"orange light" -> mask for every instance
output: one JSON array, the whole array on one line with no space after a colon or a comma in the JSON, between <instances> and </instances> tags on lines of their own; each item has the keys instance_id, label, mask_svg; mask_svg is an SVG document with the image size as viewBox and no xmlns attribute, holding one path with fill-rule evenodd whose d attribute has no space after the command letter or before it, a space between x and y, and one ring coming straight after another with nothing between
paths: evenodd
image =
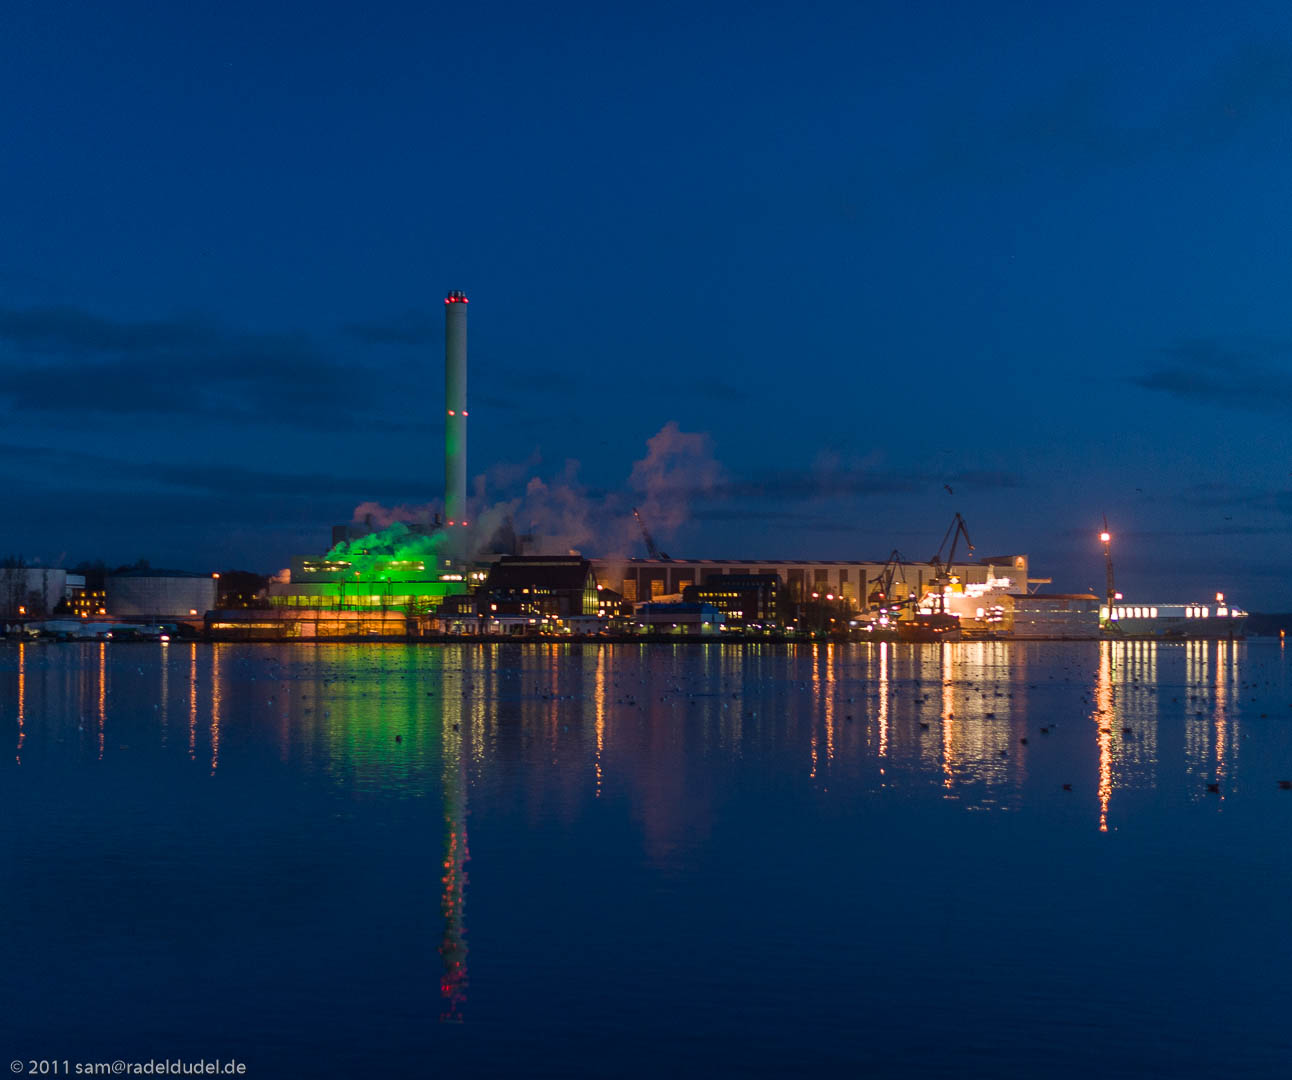
<instances>
[{"instance_id":1,"label":"orange light","mask_svg":"<svg viewBox=\"0 0 1292 1080\"><path fill-rule=\"evenodd\" d=\"M26 615L26 610L25 606L19 606L18 610L18 614L22 615Z\"/></svg>"},{"instance_id":2,"label":"orange light","mask_svg":"<svg viewBox=\"0 0 1292 1080\"><path fill-rule=\"evenodd\" d=\"M1224 594L1219 591L1216 595L1216 599L1217 603L1224 604Z\"/></svg>"},{"instance_id":3,"label":"orange light","mask_svg":"<svg viewBox=\"0 0 1292 1080\"><path fill-rule=\"evenodd\" d=\"M212 574L213 579L217 579L217 581L220 577L220 574L217 572Z\"/></svg>"},{"instance_id":4,"label":"orange light","mask_svg":"<svg viewBox=\"0 0 1292 1080\"><path fill-rule=\"evenodd\" d=\"M194 617L197 613L196 609L189 609L189 615Z\"/></svg>"}]
</instances>

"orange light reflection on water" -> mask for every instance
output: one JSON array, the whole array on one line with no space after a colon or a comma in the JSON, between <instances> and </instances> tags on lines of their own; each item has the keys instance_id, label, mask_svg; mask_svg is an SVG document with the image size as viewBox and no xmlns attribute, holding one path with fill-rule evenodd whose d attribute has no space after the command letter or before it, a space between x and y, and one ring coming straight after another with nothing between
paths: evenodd
<instances>
[{"instance_id":1,"label":"orange light reflection on water","mask_svg":"<svg viewBox=\"0 0 1292 1080\"><path fill-rule=\"evenodd\" d=\"M834 730L835 719L834 712L836 684L836 666L837 660L836 647L833 642L827 645L826 658L827 662L826 681L825 715L826 753L828 763L832 763L834 758L835 744L834 739L835 735Z\"/></svg>"},{"instance_id":2,"label":"orange light reflection on water","mask_svg":"<svg viewBox=\"0 0 1292 1080\"><path fill-rule=\"evenodd\" d=\"M18 648L18 682L17 721L18 731L16 751L16 760L21 765L21 753L25 739L26 685L26 644L20 642Z\"/></svg>"},{"instance_id":3,"label":"orange light reflection on water","mask_svg":"<svg viewBox=\"0 0 1292 1080\"><path fill-rule=\"evenodd\" d=\"M106 642L99 643L98 694L98 756L101 761L104 755L105 743L106 715Z\"/></svg>"},{"instance_id":4,"label":"orange light reflection on water","mask_svg":"<svg viewBox=\"0 0 1292 1080\"><path fill-rule=\"evenodd\" d=\"M220 644L214 644L211 648L211 722L210 727L211 749L210 775L215 775L219 763L221 694L220 675Z\"/></svg>"},{"instance_id":5,"label":"orange light reflection on water","mask_svg":"<svg viewBox=\"0 0 1292 1080\"><path fill-rule=\"evenodd\" d=\"M606 693L605 680L606 648L597 649L597 660L595 672L595 797L600 799L602 787L602 756L604 748L605 720L605 701Z\"/></svg>"},{"instance_id":6,"label":"orange light reflection on water","mask_svg":"<svg viewBox=\"0 0 1292 1080\"><path fill-rule=\"evenodd\" d=\"M197 704L197 643L191 643L190 649L189 722L189 737L188 748L190 759L195 759Z\"/></svg>"},{"instance_id":7,"label":"orange light reflection on water","mask_svg":"<svg viewBox=\"0 0 1292 1080\"><path fill-rule=\"evenodd\" d=\"M880 758L886 758L888 750L889 690L888 661L889 655L889 642L881 642L879 646L880 651L879 678L879 713L878 717L879 735L879 743L878 754Z\"/></svg>"},{"instance_id":8,"label":"orange light reflection on water","mask_svg":"<svg viewBox=\"0 0 1292 1080\"><path fill-rule=\"evenodd\" d=\"M1117 643L1105 641L1100 644L1100 658L1097 673L1092 717L1096 725L1099 762L1098 798L1100 811L1099 818L1099 828L1101 832L1108 832L1107 819L1113 785L1112 776L1112 727L1115 721L1114 662L1112 650Z\"/></svg>"},{"instance_id":9,"label":"orange light reflection on water","mask_svg":"<svg viewBox=\"0 0 1292 1080\"><path fill-rule=\"evenodd\" d=\"M942 706L941 711L942 733L942 765L944 776L943 786L949 790L953 785L953 771L952 754L955 729L954 698L952 667L953 645L944 641L941 646L941 656Z\"/></svg>"}]
</instances>

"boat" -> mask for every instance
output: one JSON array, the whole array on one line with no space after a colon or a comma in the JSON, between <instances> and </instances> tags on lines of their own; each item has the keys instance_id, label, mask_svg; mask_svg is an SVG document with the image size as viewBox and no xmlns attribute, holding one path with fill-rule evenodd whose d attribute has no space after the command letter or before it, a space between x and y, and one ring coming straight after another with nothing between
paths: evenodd
<instances>
[{"instance_id":1,"label":"boat","mask_svg":"<svg viewBox=\"0 0 1292 1080\"><path fill-rule=\"evenodd\" d=\"M1242 639L1249 612L1225 602L1223 594L1218 594L1213 602L1142 604L1118 601L1110 608L1105 605L1100 608L1101 637L1117 639L1214 640Z\"/></svg>"},{"instance_id":2,"label":"boat","mask_svg":"<svg viewBox=\"0 0 1292 1080\"><path fill-rule=\"evenodd\" d=\"M917 612L908 620L899 620L896 624L898 640L909 643L934 643L948 641L959 641L961 637L961 627L959 615L943 612Z\"/></svg>"}]
</instances>

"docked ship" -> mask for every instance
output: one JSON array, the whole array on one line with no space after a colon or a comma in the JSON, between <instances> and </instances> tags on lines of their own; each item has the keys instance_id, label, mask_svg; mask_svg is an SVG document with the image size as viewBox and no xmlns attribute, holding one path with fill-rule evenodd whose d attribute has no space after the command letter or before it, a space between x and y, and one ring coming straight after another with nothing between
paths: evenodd
<instances>
[{"instance_id":1,"label":"docked ship","mask_svg":"<svg viewBox=\"0 0 1292 1080\"><path fill-rule=\"evenodd\" d=\"M910 643L934 643L946 641L959 641L961 637L961 621L958 615L943 611L917 612L910 619L897 621L895 625L898 640Z\"/></svg>"},{"instance_id":2,"label":"docked ship","mask_svg":"<svg viewBox=\"0 0 1292 1080\"><path fill-rule=\"evenodd\" d=\"M1248 612L1225 602L1223 594L1217 594L1215 601L1207 603L1134 604L1121 601L1100 607L1101 636L1108 638L1146 638L1176 640L1219 639L1244 638Z\"/></svg>"}]
</instances>

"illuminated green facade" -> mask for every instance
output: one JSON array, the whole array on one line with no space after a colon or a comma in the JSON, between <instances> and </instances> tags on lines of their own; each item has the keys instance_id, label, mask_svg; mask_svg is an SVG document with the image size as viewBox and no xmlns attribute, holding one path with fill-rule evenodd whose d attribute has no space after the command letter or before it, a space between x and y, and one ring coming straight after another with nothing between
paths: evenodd
<instances>
[{"instance_id":1,"label":"illuminated green facade","mask_svg":"<svg viewBox=\"0 0 1292 1080\"><path fill-rule=\"evenodd\" d=\"M274 608L331 611L397 611L412 615L432 614L441 607L446 597L464 594L471 590L471 577L483 578L483 574L477 575L437 571L433 564L421 559L340 558L331 555L318 559L302 558L294 561L290 582L270 584L269 599Z\"/></svg>"}]
</instances>

